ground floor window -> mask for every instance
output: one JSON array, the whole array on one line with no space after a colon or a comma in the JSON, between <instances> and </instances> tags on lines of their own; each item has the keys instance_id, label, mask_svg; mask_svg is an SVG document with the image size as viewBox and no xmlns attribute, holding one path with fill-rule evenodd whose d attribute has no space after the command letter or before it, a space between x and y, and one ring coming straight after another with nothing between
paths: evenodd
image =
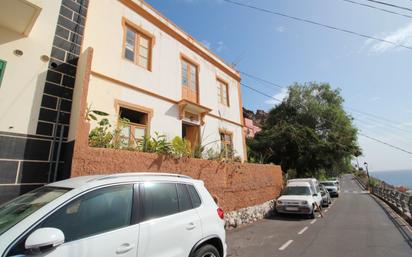
<instances>
[{"instance_id":1,"label":"ground floor window","mask_svg":"<svg viewBox=\"0 0 412 257\"><path fill-rule=\"evenodd\" d=\"M220 128L219 133L220 133L221 147L222 152L226 159L227 158L233 158L234 154L233 145L233 133L229 131L221 129Z\"/></svg>"},{"instance_id":2,"label":"ground floor window","mask_svg":"<svg viewBox=\"0 0 412 257\"><path fill-rule=\"evenodd\" d=\"M151 115L151 111L139 109L134 109L129 106L125 107L120 105L119 110L119 121L120 137L120 141L121 145L125 147L137 144L139 141L143 140L144 137L149 135L149 128Z\"/></svg>"}]
</instances>

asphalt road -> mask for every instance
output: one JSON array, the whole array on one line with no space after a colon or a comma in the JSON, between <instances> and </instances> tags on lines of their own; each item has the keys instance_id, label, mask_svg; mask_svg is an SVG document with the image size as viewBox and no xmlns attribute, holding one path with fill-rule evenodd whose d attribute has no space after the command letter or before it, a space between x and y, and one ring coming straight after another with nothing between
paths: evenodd
<instances>
[{"instance_id":1,"label":"asphalt road","mask_svg":"<svg viewBox=\"0 0 412 257\"><path fill-rule=\"evenodd\" d=\"M275 256L290 257L388 257L405 257L412 256L412 228L408 225L387 206L379 200L363 191L351 175L345 175L341 181L341 194L325 212L325 217L312 220L294 216L276 217L263 220L257 223L227 232L228 257L271 257Z\"/></svg>"}]
</instances>

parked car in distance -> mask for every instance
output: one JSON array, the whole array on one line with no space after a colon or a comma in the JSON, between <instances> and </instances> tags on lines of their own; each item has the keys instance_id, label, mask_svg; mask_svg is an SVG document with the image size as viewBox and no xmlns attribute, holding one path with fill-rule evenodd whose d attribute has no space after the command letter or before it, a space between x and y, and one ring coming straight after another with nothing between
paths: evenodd
<instances>
[{"instance_id":1,"label":"parked car in distance","mask_svg":"<svg viewBox=\"0 0 412 257\"><path fill-rule=\"evenodd\" d=\"M226 256L226 249L223 211L218 207L202 182L183 175L152 173L127 173L123 174L77 177L50 184L23 195L5 204L0 207L0 256L18 256L79 257L121 256L126 257L138 256L147 257L157 257L162 256L179 257L183 256L196 257L210 256L221 257Z\"/></svg>"},{"instance_id":2,"label":"parked car in distance","mask_svg":"<svg viewBox=\"0 0 412 257\"><path fill-rule=\"evenodd\" d=\"M324 207L328 207L331 202L331 198L328 190L321 184L320 185L321 192L322 198L322 206Z\"/></svg>"},{"instance_id":3,"label":"parked car in distance","mask_svg":"<svg viewBox=\"0 0 412 257\"><path fill-rule=\"evenodd\" d=\"M320 184L322 185L328 190L331 197L339 197L340 190L337 184L333 181L321 181Z\"/></svg>"},{"instance_id":4,"label":"parked car in distance","mask_svg":"<svg viewBox=\"0 0 412 257\"><path fill-rule=\"evenodd\" d=\"M307 215L311 218L315 218L316 200L314 196L316 193L312 191L311 186L309 182L301 182L296 181L288 183L283 191L281 196L277 199L276 204L276 211L279 213L286 213L303 214Z\"/></svg>"},{"instance_id":5,"label":"parked car in distance","mask_svg":"<svg viewBox=\"0 0 412 257\"><path fill-rule=\"evenodd\" d=\"M332 181L337 185L339 192L340 190L340 185L339 178L331 178L327 181Z\"/></svg>"},{"instance_id":6,"label":"parked car in distance","mask_svg":"<svg viewBox=\"0 0 412 257\"><path fill-rule=\"evenodd\" d=\"M312 191L314 195L313 196L318 205L321 206L322 204L322 199L321 192L319 186L319 182L317 179L313 178L301 178L297 179L292 179L288 180L288 184L292 182L307 182L310 184L311 190Z\"/></svg>"}]
</instances>

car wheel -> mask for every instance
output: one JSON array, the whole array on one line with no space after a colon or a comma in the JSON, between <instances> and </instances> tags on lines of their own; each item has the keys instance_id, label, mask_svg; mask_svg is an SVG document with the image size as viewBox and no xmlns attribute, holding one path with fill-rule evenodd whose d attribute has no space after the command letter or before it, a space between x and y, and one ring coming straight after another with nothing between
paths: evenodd
<instances>
[{"instance_id":1,"label":"car wheel","mask_svg":"<svg viewBox=\"0 0 412 257\"><path fill-rule=\"evenodd\" d=\"M204 245L195 251L194 255L191 257L220 257L220 255L217 249L212 245Z\"/></svg>"}]
</instances>

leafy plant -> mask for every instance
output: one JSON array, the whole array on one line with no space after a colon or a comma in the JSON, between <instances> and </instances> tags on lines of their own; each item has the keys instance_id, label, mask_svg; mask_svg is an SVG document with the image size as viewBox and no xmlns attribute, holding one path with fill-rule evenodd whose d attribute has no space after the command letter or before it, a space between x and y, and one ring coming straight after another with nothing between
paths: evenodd
<instances>
[{"instance_id":1,"label":"leafy plant","mask_svg":"<svg viewBox=\"0 0 412 257\"><path fill-rule=\"evenodd\" d=\"M177 157L187 157L191 156L192 153L191 148L191 142L186 139L177 136L172 140L171 144L172 150L173 155Z\"/></svg>"},{"instance_id":2,"label":"leafy plant","mask_svg":"<svg viewBox=\"0 0 412 257\"><path fill-rule=\"evenodd\" d=\"M92 109L92 105L89 105L86 109L85 118L87 121L91 121L92 120L97 121L97 119L96 115L106 117L104 116L109 116L109 114L105 112L97 110Z\"/></svg>"},{"instance_id":3,"label":"leafy plant","mask_svg":"<svg viewBox=\"0 0 412 257\"><path fill-rule=\"evenodd\" d=\"M98 126L96 128L92 129L89 135L89 145L92 147L98 147L105 148L109 147L110 143L113 139L113 135L110 130L111 126L108 119L104 118L98 122Z\"/></svg>"},{"instance_id":4,"label":"leafy plant","mask_svg":"<svg viewBox=\"0 0 412 257\"><path fill-rule=\"evenodd\" d=\"M195 158L203 158L203 155L205 148L206 147L200 144L196 144L194 149L192 153L192 157Z\"/></svg>"},{"instance_id":5,"label":"leafy plant","mask_svg":"<svg viewBox=\"0 0 412 257\"><path fill-rule=\"evenodd\" d=\"M128 139L126 143L122 141L122 130L130 126L130 120L125 118L119 118L117 122L117 127L113 132L113 138L112 142L111 147L117 149L121 149L136 150L136 146L135 142Z\"/></svg>"}]
</instances>

